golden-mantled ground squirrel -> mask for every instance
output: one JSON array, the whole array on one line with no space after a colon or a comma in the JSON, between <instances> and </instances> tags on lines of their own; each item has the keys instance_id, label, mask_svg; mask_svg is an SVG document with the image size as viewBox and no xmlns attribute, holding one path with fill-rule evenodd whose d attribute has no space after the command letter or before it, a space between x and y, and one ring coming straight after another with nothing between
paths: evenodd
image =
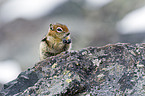
<instances>
[{"instance_id":1,"label":"golden-mantled ground squirrel","mask_svg":"<svg viewBox=\"0 0 145 96\"><path fill-rule=\"evenodd\" d=\"M47 34L41 41L40 46L40 60L43 60L47 58L48 57L56 55L64 51L66 51L70 49L71 45L70 33L69 30L66 25L60 24L61 23L58 23L54 24L50 24L48 33Z\"/></svg>"}]
</instances>

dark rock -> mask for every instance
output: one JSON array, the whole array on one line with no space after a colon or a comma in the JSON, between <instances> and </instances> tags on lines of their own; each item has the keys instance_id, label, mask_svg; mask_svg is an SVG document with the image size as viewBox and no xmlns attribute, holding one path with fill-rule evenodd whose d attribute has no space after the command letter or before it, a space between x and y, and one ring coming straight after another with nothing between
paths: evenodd
<instances>
[{"instance_id":1,"label":"dark rock","mask_svg":"<svg viewBox=\"0 0 145 96\"><path fill-rule=\"evenodd\" d=\"M33 96L42 95L40 96L48 95L50 96L55 95L66 96L79 95L83 96L88 95L94 96L99 95L109 96L120 95L124 95L143 96L145 93L145 44L138 44L134 45L122 43L118 43L118 44L107 45L103 47L91 47L77 51L68 52L64 52L56 56L54 56L47 58L47 59L36 64L33 68L21 73L16 80L12 81L9 83L4 85L4 87L1 91L0 93L1 95L5 95L28 96L28 95Z\"/></svg>"},{"instance_id":2,"label":"dark rock","mask_svg":"<svg viewBox=\"0 0 145 96\"><path fill-rule=\"evenodd\" d=\"M27 88L35 84L38 80L37 74L31 70L31 71L22 72L18 77L17 79L8 83L4 85L3 89L3 91L4 89L7 94L5 95L12 95L20 92L25 90Z\"/></svg>"}]
</instances>

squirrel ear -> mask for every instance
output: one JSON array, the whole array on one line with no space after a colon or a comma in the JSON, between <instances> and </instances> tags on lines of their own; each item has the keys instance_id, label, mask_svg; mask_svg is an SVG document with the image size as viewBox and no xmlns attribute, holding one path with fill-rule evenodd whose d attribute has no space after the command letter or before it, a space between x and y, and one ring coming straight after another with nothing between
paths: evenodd
<instances>
[{"instance_id":1,"label":"squirrel ear","mask_svg":"<svg viewBox=\"0 0 145 96\"><path fill-rule=\"evenodd\" d=\"M52 31L53 29L53 27L51 23L49 26Z\"/></svg>"},{"instance_id":2,"label":"squirrel ear","mask_svg":"<svg viewBox=\"0 0 145 96\"><path fill-rule=\"evenodd\" d=\"M52 24L49 24L49 26L52 26Z\"/></svg>"}]
</instances>

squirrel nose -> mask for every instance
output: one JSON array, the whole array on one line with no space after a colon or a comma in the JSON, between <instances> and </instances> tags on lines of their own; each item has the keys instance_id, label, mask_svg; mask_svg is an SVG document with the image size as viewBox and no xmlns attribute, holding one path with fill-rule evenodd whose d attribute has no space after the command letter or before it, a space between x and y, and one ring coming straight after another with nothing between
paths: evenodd
<instances>
[{"instance_id":1,"label":"squirrel nose","mask_svg":"<svg viewBox=\"0 0 145 96\"><path fill-rule=\"evenodd\" d=\"M68 34L65 34L64 38L65 38L70 35L70 33L66 33Z\"/></svg>"},{"instance_id":2,"label":"squirrel nose","mask_svg":"<svg viewBox=\"0 0 145 96\"><path fill-rule=\"evenodd\" d=\"M70 33L68 33L67 32L66 37L70 35Z\"/></svg>"}]
</instances>

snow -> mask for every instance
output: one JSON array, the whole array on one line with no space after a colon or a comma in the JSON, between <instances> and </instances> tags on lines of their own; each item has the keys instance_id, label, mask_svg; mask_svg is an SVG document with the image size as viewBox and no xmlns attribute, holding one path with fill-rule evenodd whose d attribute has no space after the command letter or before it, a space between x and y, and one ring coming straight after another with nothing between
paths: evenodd
<instances>
[{"instance_id":1,"label":"snow","mask_svg":"<svg viewBox=\"0 0 145 96\"><path fill-rule=\"evenodd\" d=\"M0 83L4 84L5 83L9 82L13 80L20 74L21 70L20 66L16 61L12 60L9 60L5 61L0 61Z\"/></svg>"},{"instance_id":2,"label":"snow","mask_svg":"<svg viewBox=\"0 0 145 96\"><path fill-rule=\"evenodd\" d=\"M1 9L0 12L0 19L4 22L9 22L14 20L18 18L22 18L32 20L30 19L35 19L50 13L52 11L53 11L54 8L63 3L67 1L68 0L9 0L9 1L2 5L0 9Z\"/></svg>"},{"instance_id":3,"label":"snow","mask_svg":"<svg viewBox=\"0 0 145 96\"><path fill-rule=\"evenodd\" d=\"M118 31L122 34L130 34L140 32L145 32L145 6L143 7L138 9L126 15L122 20L118 22L117 27Z\"/></svg>"}]
</instances>

